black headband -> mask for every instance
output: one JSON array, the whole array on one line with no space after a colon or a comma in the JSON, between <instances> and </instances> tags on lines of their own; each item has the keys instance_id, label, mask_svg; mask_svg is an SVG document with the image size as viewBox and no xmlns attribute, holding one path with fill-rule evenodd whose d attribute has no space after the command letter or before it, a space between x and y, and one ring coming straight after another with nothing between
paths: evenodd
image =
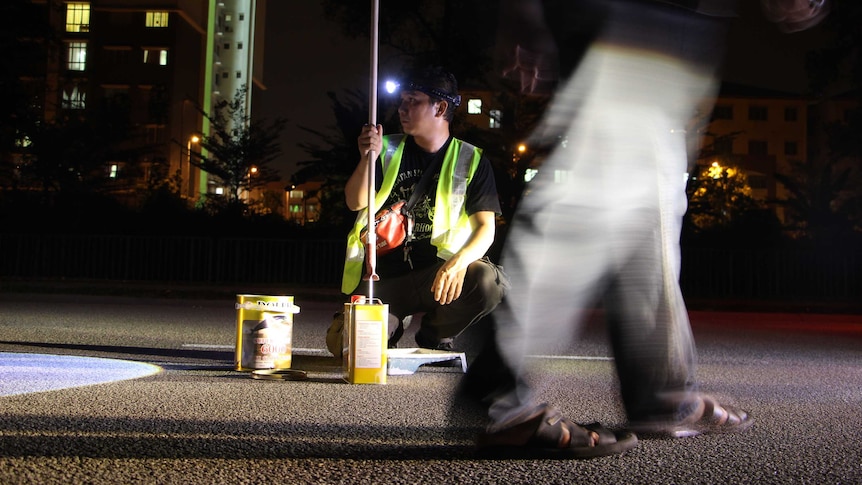
<instances>
[{"instance_id":1,"label":"black headband","mask_svg":"<svg viewBox=\"0 0 862 485\"><path fill-rule=\"evenodd\" d=\"M411 91L418 91L431 96L445 100L457 107L461 104L461 95L454 95L437 88L431 88L413 83L409 83L406 90Z\"/></svg>"}]
</instances>

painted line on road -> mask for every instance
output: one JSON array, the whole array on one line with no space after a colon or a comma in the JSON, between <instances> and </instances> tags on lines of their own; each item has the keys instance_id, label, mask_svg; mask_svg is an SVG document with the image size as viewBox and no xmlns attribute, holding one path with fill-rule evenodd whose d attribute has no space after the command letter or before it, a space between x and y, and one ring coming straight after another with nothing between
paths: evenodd
<instances>
[{"instance_id":1,"label":"painted line on road","mask_svg":"<svg viewBox=\"0 0 862 485\"><path fill-rule=\"evenodd\" d=\"M595 356L578 356L556 355L528 355L529 358L552 360L571 360L614 361L613 357ZM236 349L234 345L210 344L203 344L189 343L187 344L181 344L183 348L203 349L232 350ZM314 355L332 355L327 349L302 348L293 348L292 351L297 354Z\"/></svg>"},{"instance_id":2,"label":"painted line on road","mask_svg":"<svg viewBox=\"0 0 862 485\"><path fill-rule=\"evenodd\" d=\"M182 348L205 350L235 350L235 345L211 344L205 344L188 343L182 344ZM292 352L299 354L310 355L332 355L329 351L325 349L303 348L293 348Z\"/></svg>"},{"instance_id":3,"label":"painted line on road","mask_svg":"<svg viewBox=\"0 0 862 485\"><path fill-rule=\"evenodd\" d=\"M615 359L613 357L591 356L575 356L553 355L528 355L529 358L543 359L554 360L584 360L607 361L612 361Z\"/></svg>"}]
</instances>

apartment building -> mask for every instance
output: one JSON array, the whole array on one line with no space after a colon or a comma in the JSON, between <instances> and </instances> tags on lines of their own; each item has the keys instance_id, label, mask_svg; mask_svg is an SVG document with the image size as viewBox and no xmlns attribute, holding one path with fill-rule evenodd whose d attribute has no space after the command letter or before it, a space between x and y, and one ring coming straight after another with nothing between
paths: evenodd
<instances>
[{"instance_id":1,"label":"apartment building","mask_svg":"<svg viewBox=\"0 0 862 485\"><path fill-rule=\"evenodd\" d=\"M776 180L775 173L789 173L791 164L795 162L806 162L809 152L811 99L803 96L744 86L724 84L714 106L711 119L705 131L701 146L713 145L714 160L700 160L704 162L733 165L746 174L754 198L765 201L787 197L785 188Z\"/></svg>"},{"instance_id":2,"label":"apartment building","mask_svg":"<svg viewBox=\"0 0 862 485\"><path fill-rule=\"evenodd\" d=\"M251 114L253 93L262 87L263 37L266 0L99 0L81 1L31 0L35 4L41 4L61 42L61 49L47 60L44 78L45 93L42 102L46 119L54 119L59 111L86 114L97 108L122 107L128 113L131 133L121 146L127 158L114 160L104 170L115 182L118 193L142 187L152 178L180 174L182 195L195 202L204 194L220 192L220 185L190 163L190 152L199 151L200 135L209 133L208 121L201 115L198 106L209 112L222 99L231 99L241 86L247 85L246 110Z\"/></svg>"}]
</instances>

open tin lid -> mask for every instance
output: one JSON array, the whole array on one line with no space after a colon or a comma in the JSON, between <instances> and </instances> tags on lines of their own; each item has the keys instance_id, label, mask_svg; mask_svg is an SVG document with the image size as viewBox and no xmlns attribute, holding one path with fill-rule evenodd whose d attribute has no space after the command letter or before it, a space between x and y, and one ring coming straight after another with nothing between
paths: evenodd
<instances>
[{"instance_id":1,"label":"open tin lid","mask_svg":"<svg viewBox=\"0 0 862 485\"><path fill-rule=\"evenodd\" d=\"M264 380L284 380L299 381L308 379L307 373L305 371L294 369L259 369L251 372L251 376L253 379Z\"/></svg>"}]
</instances>

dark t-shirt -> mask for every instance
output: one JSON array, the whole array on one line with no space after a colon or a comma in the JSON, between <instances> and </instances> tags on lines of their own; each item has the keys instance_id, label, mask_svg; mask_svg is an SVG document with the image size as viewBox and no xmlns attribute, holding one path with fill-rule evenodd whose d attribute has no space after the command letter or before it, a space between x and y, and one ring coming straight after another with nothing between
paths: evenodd
<instances>
[{"instance_id":1,"label":"dark t-shirt","mask_svg":"<svg viewBox=\"0 0 862 485\"><path fill-rule=\"evenodd\" d=\"M436 249L431 243L431 236L434 211L434 203L441 162L452 140L451 136L437 153L428 153L417 146L412 136L408 136L406 140L399 171L392 190L384 206L388 207L400 200L409 200L426 167L434 163L438 170L425 193L414 206L414 240L410 244L409 256L411 261L405 261L405 252L399 248L387 255L378 255L376 269L377 274L382 277L389 277L403 275L413 269L424 268L437 262ZM489 160L483 155L476 170L467 187L465 205L466 214L470 215L482 211L490 211L500 215L501 210L493 172ZM381 164L377 163L376 184L378 191L382 183L383 176Z\"/></svg>"}]
</instances>

